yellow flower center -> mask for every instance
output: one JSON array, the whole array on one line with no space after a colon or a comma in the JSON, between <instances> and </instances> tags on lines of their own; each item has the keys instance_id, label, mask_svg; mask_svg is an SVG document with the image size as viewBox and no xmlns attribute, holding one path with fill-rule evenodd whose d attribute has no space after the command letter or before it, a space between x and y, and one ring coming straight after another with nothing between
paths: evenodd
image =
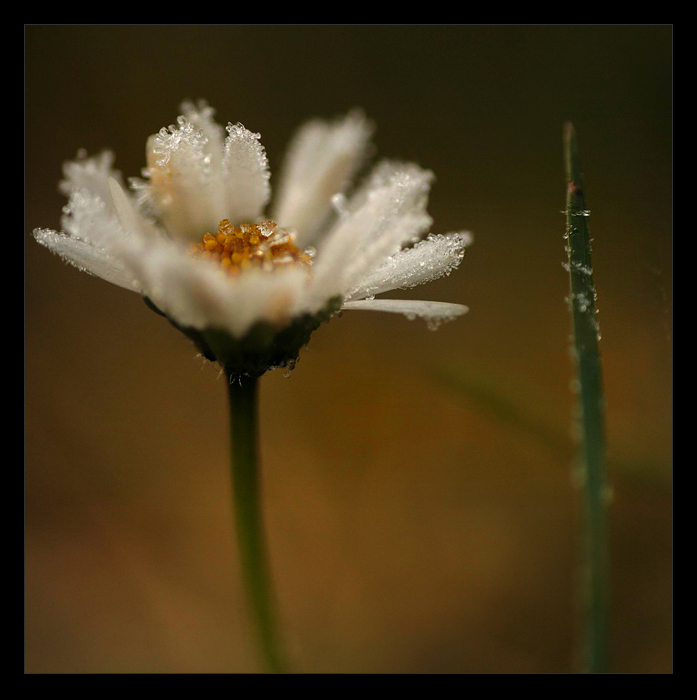
<instances>
[{"instance_id":1,"label":"yellow flower center","mask_svg":"<svg viewBox=\"0 0 697 700\"><path fill-rule=\"evenodd\" d=\"M206 233L200 242L191 244L190 253L196 257L218 263L223 269L231 274L237 274L244 269L255 268L269 270L286 265L299 264L309 269L312 263L313 252L311 248L302 251L296 246L294 234L279 228L275 222L267 221L257 224L243 224L234 227L229 220L225 219L220 222L216 234Z\"/></svg>"}]
</instances>

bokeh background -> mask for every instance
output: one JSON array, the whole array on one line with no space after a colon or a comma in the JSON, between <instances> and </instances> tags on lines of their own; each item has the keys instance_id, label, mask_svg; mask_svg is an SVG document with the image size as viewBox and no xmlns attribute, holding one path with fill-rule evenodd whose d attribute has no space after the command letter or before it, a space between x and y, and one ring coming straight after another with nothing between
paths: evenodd
<instances>
[{"instance_id":1,"label":"bokeh background","mask_svg":"<svg viewBox=\"0 0 697 700\"><path fill-rule=\"evenodd\" d=\"M435 232L470 229L476 238L459 271L447 279L393 296L465 302L471 313L434 333L400 316L349 312L318 331L290 379L274 371L261 381L265 513L284 630L296 670L307 672L573 672L576 666L578 551L577 499L568 441L573 407L563 240L565 187L561 146L562 122L570 118L577 128L586 177L605 370L612 505L612 666L621 673L671 671L671 311L672 32L669 26L27 26L26 33L25 391L26 400L26 670L33 672L252 672L259 669L242 595L229 498L227 410L223 380L197 358L191 344L132 294L68 267L30 239L35 226L58 228L64 198L56 191L62 164L80 149L116 151L116 166L127 176L140 175L146 136L175 121L181 100L206 98L224 123L240 121L261 134L274 172L294 129L310 116L332 117L360 105L375 122L377 154L416 161L437 173L430 206Z\"/></svg>"}]
</instances>

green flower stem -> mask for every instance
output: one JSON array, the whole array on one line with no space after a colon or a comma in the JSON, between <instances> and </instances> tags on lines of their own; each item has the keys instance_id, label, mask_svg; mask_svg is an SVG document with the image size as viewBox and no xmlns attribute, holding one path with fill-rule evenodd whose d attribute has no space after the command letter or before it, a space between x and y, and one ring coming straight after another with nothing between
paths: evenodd
<instances>
[{"instance_id":1,"label":"green flower stem","mask_svg":"<svg viewBox=\"0 0 697 700\"><path fill-rule=\"evenodd\" d=\"M604 405L600 354L598 349L599 329L596 317L595 300L596 296L591 263L591 250L587 211L585 205L582 177L575 130L569 122L565 127L564 143L567 183L567 246L571 293L569 301L573 324L573 353L576 363L579 413L582 442L581 451L582 486L584 510L584 556L583 567L584 625L583 648L584 670L595 673L608 671L609 571L607 497L605 454Z\"/></svg>"},{"instance_id":2,"label":"green flower stem","mask_svg":"<svg viewBox=\"0 0 697 700\"><path fill-rule=\"evenodd\" d=\"M273 673L284 672L285 666L279 648L269 564L265 543L260 493L258 423L258 377L244 377L239 379L228 376L228 389L230 405L231 454L233 501L242 568L251 616L256 630L266 670Z\"/></svg>"}]
</instances>

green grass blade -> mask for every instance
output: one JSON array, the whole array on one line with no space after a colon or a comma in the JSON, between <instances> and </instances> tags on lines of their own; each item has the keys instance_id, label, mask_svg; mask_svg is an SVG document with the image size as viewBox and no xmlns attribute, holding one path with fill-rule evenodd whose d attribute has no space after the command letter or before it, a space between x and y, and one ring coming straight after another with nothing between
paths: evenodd
<instances>
[{"instance_id":1,"label":"green grass blade","mask_svg":"<svg viewBox=\"0 0 697 700\"><path fill-rule=\"evenodd\" d=\"M575 363L578 392L578 410L581 441L580 458L584 511L584 556L583 560L584 624L583 654L585 670L589 672L608 672L609 562L607 536L607 493L605 455L604 406L601 361L598 346L600 335L595 306L596 297L591 260L591 244L582 176L575 129L567 122L564 133L564 146L567 178L566 233L570 287L569 305L572 317L573 333L573 355Z\"/></svg>"}]
</instances>

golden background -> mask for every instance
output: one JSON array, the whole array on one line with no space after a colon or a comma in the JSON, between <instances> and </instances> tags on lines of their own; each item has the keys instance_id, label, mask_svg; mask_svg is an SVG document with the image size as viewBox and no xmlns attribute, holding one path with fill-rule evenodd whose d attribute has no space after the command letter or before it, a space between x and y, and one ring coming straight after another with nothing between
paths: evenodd
<instances>
[{"instance_id":1,"label":"golden background","mask_svg":"<svg viewBox=\"0 0 697 700\"><path fill-rule=\"evenodd\" d=\"M26 392L26 668L28 672L246 672L259 669L242 596L229 499L227 412L224 384L213 367L203 367L190 344L136 296L64 265L29 237L35 227L60 228L62 163L81 149L111 148L124 176L140 175L146 136L175 121L181 100L206 98L222 123L239 121L262 134L274 177L294 128L312 116L332 117L359 105L376 124L377 156L413 160L437 173L429 208L437 233L468 228L476 237L460 269L448 279L389 296L465 302L471 313L432 334L423 323L394 315L348 312L317 331L290 379L272 371L261 382L265 514L283 626L295 669L307 672L568 672L576 669L578 532L571 459L492 408L488 399L443 379L443 372L465 373L562 438L570 432L572 405L564 243L562 123L570 118L578 130L590 210L608 407L608 445L612 485L612 666L623 673L671 671L672 32L669 26L28 26L26 32L25 388Z\"/></svg>"}]
</instances>

